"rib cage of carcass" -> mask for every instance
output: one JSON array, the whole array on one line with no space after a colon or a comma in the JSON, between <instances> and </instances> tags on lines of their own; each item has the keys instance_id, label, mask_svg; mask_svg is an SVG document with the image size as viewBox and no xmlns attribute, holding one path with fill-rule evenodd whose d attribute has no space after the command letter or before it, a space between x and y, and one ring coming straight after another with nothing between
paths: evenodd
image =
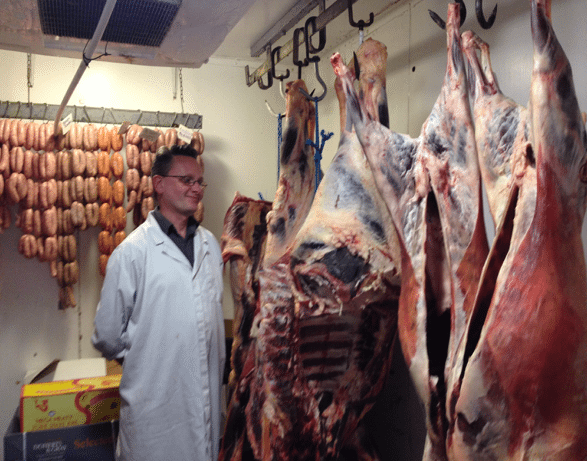
<instances>
[{"instance_id":1,"label":"rib cage of carcass","mask_svg":"<svg viewBox=\"0 0 587 461\"><path fill-rule=\"evenodd\" d=\"M531 0L531 21L534 57L528 110L501 94L491 67L488 46L472 32L459 33L459 6L449 5L447 25L448 64L442 91L418 139L392 132L373 119L352 86L352 73L335 53L331 60L349 101L349 116L374 173L375 181L393 217L402 250L402 282L398 316L398 330L404 356L426 410L427 434L424 460L546 460L567 461L587 459L587 288L581 233L587 198L587 135L575 93L571 67L551 27L550 0ZM488 253L481 224L480 183L483 179L496 226L496 237ZM466 78L465 67L470 66L470 82Z\"/></svg>"},{"instance_id":2,"label":"rib cage of carcass","mask_svg":"<svg viewBox=\"0 0 587 461\"><path fill-rule=\"evenodd\" d=\"M397 329L397 307L399 292L399 247L391 218L379 193L357 138L346 118L347 105L339 83L337 87L341 111L341 137L337 153L314 196L315 167L312 148L304 142L313 135L314 107L299 90L307 90L302 80L287 83L287 105L278 189L273 204L237 196L226 216L222 240L224 260L229 262L233 296L236 311L230 385L232 394L220 458L226 460L315 460L338 459L342 453L354 453L355 459L378 460L360 428L361 419L374 403L382 388L390 366L392 347ZM376 119L387 121L387 102L385 92L386 49L381 43L368 39L358 51L362 97Z\"/></svg>"}]
</instances>

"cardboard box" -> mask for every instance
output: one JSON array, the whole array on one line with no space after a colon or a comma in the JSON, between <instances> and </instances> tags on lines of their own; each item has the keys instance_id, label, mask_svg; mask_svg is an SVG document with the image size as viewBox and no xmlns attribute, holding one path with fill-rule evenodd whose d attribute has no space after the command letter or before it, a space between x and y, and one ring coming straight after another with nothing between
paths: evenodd
<instances>
[{"instance_id":1,"label":"cardboard box","mask_svg":"<svg viewBox=\"0 0 587 461\"><path fill-rule=\"evenodd\" d=\"M106 362L106 374L109 375L118 374L122 374L123 370L121 364L115 360L110 360Z\"/></svg>"},{"instance_id":2,"label":"cardboard box","mask_svg":"<svg viewBox=\"0 0 587 461\"><path fill-rule=\"evenodd\" d=\"M20 424L19 419L16 415L11 422L4 438L4 461L45 461L88 460L115 461L114 456L118 431L118 421L111 421L94 424L26 433L22 433L18 431Z\"/></svg>"},{"instance_id":3,"label":"cardboard box","mask_svg":"<svg viewBox=\"0 0 587 461\"><path fill-rule=\"evenodd\" d=\"M30 384L22 386L20 402L20 414L21 432L28 432L95 423L119 419L120 398L118 389L121 375L110 375L110 376Z\"/></svg>"},{"instance_id":4,"label":"cardboard box","mask_svg":"<svg viewBox=\"0 0 587 461\"><path fill-rule=\"evenodd\" d=\"M66 360L62 360L57 364L54 375L53 381L71 380L102 376L106 376L107 367L105 358L84 358L86 359Z\"/></svg>"}]
</instances>

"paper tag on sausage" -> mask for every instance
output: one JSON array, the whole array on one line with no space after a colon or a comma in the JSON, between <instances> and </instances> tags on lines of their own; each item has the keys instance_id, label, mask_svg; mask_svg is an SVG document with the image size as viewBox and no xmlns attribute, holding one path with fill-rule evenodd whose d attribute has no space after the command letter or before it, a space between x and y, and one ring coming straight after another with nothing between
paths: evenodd
<instances>
[{"instance_id":1,"label":"paper tag on sausage","mask_svg":"<svg viewBox=\"0 0 587 461\"><path fill-rule=\"evenodd\" d=\"M67 116L62 119L62 125L63 133L65 136L70 129L73 123L73 117L71 113L70 112Z\"/></svg>"},{"instance_id":2,"label":"paper tag on sausage","mask_svg":"<svg viewBox=\"0 0 587 461\"><path fill-rule=\"evenodd\" d=\"M131 125L131 123L127 121L124 121L119 129L117 134L120 135L122 135L126 133Z\"/></svg>"},{"instance_id":3,"label":"paper tag on sausage","mask_svg":"<svg viewBox=\"0 0 587 461\"><path fill-rule=\"evenodd\" d=\"M182 140L183 141L187 144L191 143L193 133L194 132L185 126L180 124L178 128L177 133L178 139Z\"/></svg>"},{"instance_id":4,"label":"paper tag on sausage","mask_svg":"<svg viewBox=\"0 0 587 461\"><path fill-rule=\"evenodd\" d=\"M139 135L139 137L147 140L151 142L156 142L160 135L160 133L154 130L148 128L144 128Z\"/></svg>"}]
</instances>

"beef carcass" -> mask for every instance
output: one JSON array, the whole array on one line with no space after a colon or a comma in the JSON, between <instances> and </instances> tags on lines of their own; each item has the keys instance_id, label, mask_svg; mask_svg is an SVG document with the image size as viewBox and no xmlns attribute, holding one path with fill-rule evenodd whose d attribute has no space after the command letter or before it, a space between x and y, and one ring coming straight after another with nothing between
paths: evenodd
<instances>
[{"instance_id":1,"label":"beef carcass","mask_svg":"<svg viewBox=\"0 0 587 461\"><path fill-rule=\"evenodd\" d=\"M331 59L335 71L342 79L346 96L350 101L349 114L373 171L376 183L389 209L398 232L402 253L402 277L398 324L402 350L417 390L426 410L427 428L425 460L446 460L446 436L448 427L445 390L452 387L453 369L458 368L457 348L463 337L472 307L482 267L488 251L481 211L481 187L459 30L459 5L451 4L448 9L447 32L447 69L441 93L418 138L414 139L388 130L368 115L352 87L352 75L336 53Z\"/></svg>"},{"instance_id":2,"label":"beef carcass","mask_svg":"<svg viewBox=\"0 0 587 461\"><path fill-rule=\"evenodd\" d=\"M242 459L246 459L246 454L251 451L245 432L245 408L248 401L255 360L255 335L252 330L254 317L258 312L259 281L258 272L264 256L267 233L266 215L271 209L271 202L250 199L237 193L225 217L221 242L222 248L222 257L225 263L229 263L230 281L235 315L233 323L233 341L230 359L231 369L228 383L229 389L229 408L223 442L225 459L230 459L233 452L240 453Z\"/></svg>"},{"instance_id":3,"label":"beef carcass","mask_svg":"<svg viewBox=\"0 0 587 461\"><path fill-rule=\"evenodd\" d=\"M302 79L287 83L287 105L285 127L286 136L280 152L281 169L277 194L273 203L252 200L238 195L227 212L223 229L222 246L224 262L230 261L231 285L235 307L234 338L231 361L233 368L230 379L231 397L220 459L238 460L251 455L251 441L256 442L254 431L259 426L259 415L254 413L250 397L254 390L253 382L258 365L258 352L259 318L262 306L260 282L263 265L283 257L308 213L315 191L315 167L312 148L304 142L312 132L314 112L313 104L299 91L307 89ZM254 414L250 418L245 412ZM292 293L290 287L286 292Z\"/></svg>"},{"instance_id":4,"label":"beef carcass","mask_svg":"<svg viewBox=\"0 0 587 461\"><path fill-rule=\"evenodd\" d=\"M269 231L266 244L267 250L262 265L266 267L277 261L286 251L306 218L315 193L315 163L313 157L313 147L305 142L313 139L315 123L315 109L313 103L307 99L302 90L307 94L307 88L302 79L286 83L286 117L284 125L284 138L280 150L280 174L278 186L272 208L267 217Z\"/></svg>"},{"instance_id":5,"label":"beef carcass","mask_svg":"<svg viewBox=\"0 0 587 461\"><path fill-rule=\"evenodd\" d=\"M467 31L462 34L463 49L471 70L469 77L470 93L472 100L476 139L480 170L487 193L489 206L495 225L499 226L508 205L513 184L516 183L519 187L531 177L525 190L535 188L535 173L526 170L534 167L533 158L527 158L530 151L528 113L527 109L506 96L501 92L491 65L489 46L472 31ZM523 207L533 211L534 204ZM478 52L481 53L482 64L479 60Z\"/></svg>"},{"instance_id":6,"label":"beef carcass","mask_svg":"<svg viewBox=\"0 0 587 461\"><path fill-rule=\"evenodd\" d=\"M257 341L257 378L247 411L249 421L260 421L257 432L250 436L256 459L336 459L352 445L358 459L375 459L370 450L355 440L358 423L374 402L387 375L396 328L399 275L392 255L397 248L391 219L377 191L355 135L343 130L337 155L323 178L309 213L290 250L277 262L261 270L261 311ZM365 79L372 86L364 88L365 99L369 99L377 114L386 112L386 106L380 109L375 101L383 100L386 53L382 44L370 41L358 52L359 62L364 59ZM380 65L375 72L369 71L367 63L378 58ZM344 119L345 104L341 105L341 124ZM378 84L372 84L374 78L378 79Z\"/></svg>"},{"instance_id":7,"label":"beef carcass","mask_svg":"<svg viewBox=\"0 0 587 461\"><path fill-rule=\"evenodd\" d=\"M251 459L338 459L351 453L353 458L366 461L378 459L362 435L359 422L375 401L387 376L396 329L399 288L399 249L391 218L378 192L355 134L346 128L344 94L341 101L341 140L333 164L326 172L307 217L288 248L278 248L277 260L259 271L258 313L253 322L255 330L254 381L249 383L246 408L247 440L235 449L224 450L222 459L240 459L248 446ZM358 60L361 64L361 86L363 97L375 117L382 116L387 121L385 86L386 49L381 43L368 39L358 51ZM266 255L277 248L266 246ZM223 447L232 436L227 433Z\"/></svg>"},{"instance_id":8,"label":"beef carcass","mask_svg":"<svg viewBox=\"0 0 587 461\"><path fill-rule=\"evenodd\" d=\"M290 264L294 284L295 324L294 369L299 385L297 391L309 418L302 435L309 438L309 459L337 459L352 439L364 415L373 405L382 388L389 371L393 343L397 329L397 305L399 297L400 279L399 267L400 255L397 237L390 215L377 189L371 172L355 133L351 131L346 119L347 103L338 78L335 84L341 112L341 136L337 152L320 185L306 221L295 238L291 253ZM362 99L373 117L388 124L385 82L387 51L382 43L368 38L356 52L360 75L359 86ZM358 459L367 458L368 449L362 448Z\"/></svg>"},{"instance_id":9,"label":"beef carcass","mask_svg":"<svg viewBox=\"0 0 587 461\"><path fill-rule=\"evenodd\" d=\"M587 459L587 384L587 286L581 234L581 228L585 212L587 137L576 98L570 65L552 29L549 0L532 0L531 18L534 58L529 109L531 158L535 160L536 192L535 209L529 212L521 208L532 203L512 200L509 205L516 213L508 211L514 230L509 240L498 234L492 253L501 238L506 253L495 281L482 331L464 370L460 394L455 410L457 420L451 440L451 451L457 460L517 459L566 461ZM516 221L512 218L525 213L532 215L525 232L515 232ZM508 227L506 216L502 227ZM514 185L511 196L517 194Z\"/></svg>"}]
</instances>

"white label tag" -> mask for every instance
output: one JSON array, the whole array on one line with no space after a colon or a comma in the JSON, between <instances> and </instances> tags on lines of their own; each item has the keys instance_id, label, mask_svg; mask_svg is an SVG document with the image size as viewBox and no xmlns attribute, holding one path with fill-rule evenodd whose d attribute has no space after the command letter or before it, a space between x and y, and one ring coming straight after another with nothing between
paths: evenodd
<instances>
[{"instance_id":1,"label":"white label tag","mask_svg":"<svg viewBox=\"0 0 587 461\"><path fill-rule=\"evenodd\" d=\"M62 127L63 133L65 136L70 129L73 123L73 117L71 113L69 113L66 117L62 119Z\"/></svg>"},{"instance_id":2,"label":"white label tag","mask_svg":"<svg viewBox=\"0 0 587 461\"><path fill-rule=\"evenodd\" d=\"M188 128L185 126L180 124L177 131L178 131L178 139L183 140L186 144L190 144L192 139L193 131Z\"/></svg>"},{"instance_id":3,"label":"white label tag","mask_svg":"<svg viewBox=\"0 0 587 461\"><path fill-rule=\"evenodd\" d=\"M151 142L156 142L160 135L160 133L156 131L149 128L144 128L139 135L139 137L140 137L147 140Z\"/></svg>"},{"instance_id":4,"label":"white label tag","mask_svg":"<svg viewBox=\"0 0 587 461\"><path fill-rule=\"evenodd\" d=\"M118 135L122 135L126 133L131 125L131 123L127 121L126 121L124 122L123 122L117 133Z\"/></svg>"}]
</instances>

